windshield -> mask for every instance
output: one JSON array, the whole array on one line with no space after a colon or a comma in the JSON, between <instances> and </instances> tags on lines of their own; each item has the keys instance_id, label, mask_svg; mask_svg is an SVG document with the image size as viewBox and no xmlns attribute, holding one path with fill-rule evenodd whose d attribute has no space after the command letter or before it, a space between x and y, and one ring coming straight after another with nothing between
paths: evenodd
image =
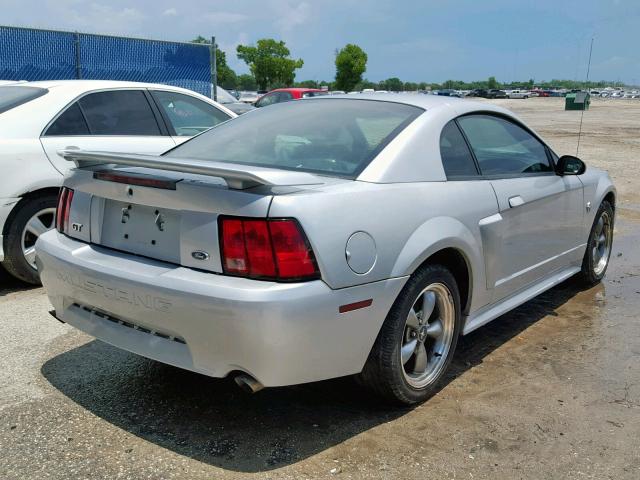
<instances>
[{"instance_id":1,"label":"windshield","mask_svg":"<svg viewBox=\"0 0 640 480\"><path fill-rule=\"evenodd\" d=\"M48 89L34 87L22 86L0 86L0 113L2 113L41 96L47 93Z\"/></svg>"},{"instance_id":2,"label":"windshield","mask_svg":"<svg viewBox=\"0 0 640 480\"><path fill-rule=\"evenodd\" d=\"M235 103L239 101L238 100L226 90L218 86L216 90L217 102L223 104Z\"/></svg>"},{"instance_id":3,"label":"windshield","mask_svg":"<svg viewBox=\"0 0 640 480\"><path fill-rule=\"evenodd\" d=\"M418 107L396 103L367 100L358 100L328 98L279 103L251 113L220 125L167 152L166 156L189 158L306 171L355 178L390 141L424 110Z\"/></svg>"}]
</instances>

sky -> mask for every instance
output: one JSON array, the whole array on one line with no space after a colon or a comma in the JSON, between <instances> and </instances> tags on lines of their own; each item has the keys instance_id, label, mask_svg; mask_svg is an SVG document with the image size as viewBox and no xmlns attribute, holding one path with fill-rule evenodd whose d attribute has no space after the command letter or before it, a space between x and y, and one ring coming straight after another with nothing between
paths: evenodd
<instances>
[{"instance_id":1,"label":"sky","mask_svg":"<svg viewBox=\"0 0 640 480\"><path fill-rule=\"evenodd\" d=\"M188 41L198 36L216 36L218 45L227 52L228 64L240 74L249 70L235 55L237 44L251 44L261 38L284 39L294 58L303 58L304 66L296 75L297 80L332 80L335 75L335 51L350 42L361 46L368 54L366 78L375 82L395 76L404 81L442 82L448 79L471 81L495 76L499 81L569 79L582 80L586 77L590 41L594 38L590 79L623 81L629 84L640 84L640 0L482 0L435 1L427 0L233 0L0 0L0 25L24 26L132 36L168 40Z\"/></svg>"}]
</instances>

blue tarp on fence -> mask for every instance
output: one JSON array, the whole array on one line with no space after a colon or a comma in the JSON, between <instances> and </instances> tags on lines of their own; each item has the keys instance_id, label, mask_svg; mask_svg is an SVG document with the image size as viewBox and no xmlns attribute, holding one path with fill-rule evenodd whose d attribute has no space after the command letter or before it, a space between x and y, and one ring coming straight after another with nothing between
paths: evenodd
<instances>
[{"instance_id":1,"label":"blue tarp on fence","mask_svg":"<svg viewBox=\"0 0 640 480\"><path fill-rule=\"evenodd\" d=\"M169 84L193 90L207 96L211 96L211 77L210 48L206 45L67 32L0 26L0 80L17 80L94 79L121 80Z\"/></svg>"}]
</instances>

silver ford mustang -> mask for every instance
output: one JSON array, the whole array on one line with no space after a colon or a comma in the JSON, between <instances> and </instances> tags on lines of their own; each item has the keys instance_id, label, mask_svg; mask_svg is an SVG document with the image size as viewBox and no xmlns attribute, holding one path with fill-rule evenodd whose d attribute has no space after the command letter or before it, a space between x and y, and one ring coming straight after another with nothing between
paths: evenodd
<instances>
[{"instance_id":1,"label":"silver ford mustang","mask_svg":"<svg viewBox=\"0 0 640 480\"><path fill-rule=\"evenodd\" d=\"M421 401L434 394L453 356L459 335L468 333L577 273L588 283L599 282L605 274L612 246L616 192L608 175L571 156L558 157L542 139L509 111L485 103L423 95L363 95L326 97L275 105L226 122L157 157L67 150L60 154L76 164L60 192L56 229L41 236L37 244L37 266L58 319L115 346L166 363L215 377L232 376L246 389L295 384L354 374L381 395L406 405Z\"/></svg>"}]
</instances>

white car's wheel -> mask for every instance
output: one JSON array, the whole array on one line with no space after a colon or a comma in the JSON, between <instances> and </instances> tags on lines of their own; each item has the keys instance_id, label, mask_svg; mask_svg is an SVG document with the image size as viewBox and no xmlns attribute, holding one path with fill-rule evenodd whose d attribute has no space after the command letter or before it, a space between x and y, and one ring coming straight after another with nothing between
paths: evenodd
<instances>
[{"instance_id":1,"label":"white car's wheel","mask_svg":"<svg viewBox=\"0 0 640 480\"><path fill-rule=\"evenodd\" d=\"M35 261L35 244L39 236L55 227L55 215L57 196L49 194L23 200L14 208L18 209L9 226L4 241L5 258L2 265L14 277L31 284L39 284L40 282Z\"/></svg>"}]
</instances>

